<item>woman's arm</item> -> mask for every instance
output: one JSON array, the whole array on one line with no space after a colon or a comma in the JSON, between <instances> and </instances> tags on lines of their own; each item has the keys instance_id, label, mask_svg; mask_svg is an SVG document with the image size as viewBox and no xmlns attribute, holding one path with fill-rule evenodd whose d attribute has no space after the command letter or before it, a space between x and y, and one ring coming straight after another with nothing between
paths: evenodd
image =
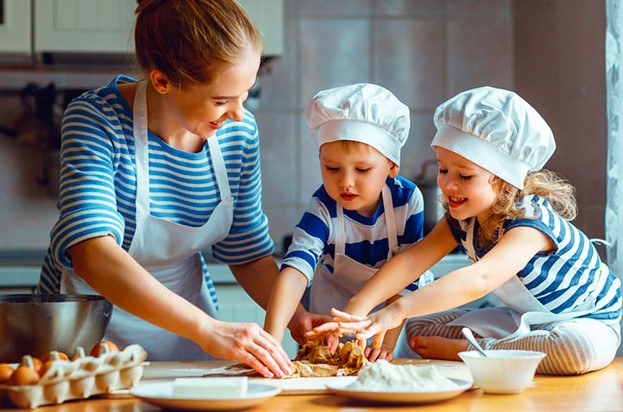
<instances>
[{"instance_id":1,"label":"woman's arm","mask_svg":"<svg viewBox=\"0 0 623 412\"><path fill-rule=\"evenodd\" d=\"M275 260L270 254L247 263L234 265L229 265L230 270L238 282L252 299L265 310L267 308L271 291L271 287L275 282L279 274L279 270Z\"/></svg>"},{"instance_id":2,"label":"woman's arm","mask_svg":"<svg viewBox=\"0 0 623 412\"><path fill-rule=\"evenodd\" d=\"M277 342L257 325L250 323L229 323L216 320L160 283L140 265L109 236L102 236L83 241L70 248L75 272L103 296L117 306L153 324L196 342L207 352L218 357L237 360L246 363L265 376L283 376L289 373L289 359Z\"/></svg>"}]
</instances>

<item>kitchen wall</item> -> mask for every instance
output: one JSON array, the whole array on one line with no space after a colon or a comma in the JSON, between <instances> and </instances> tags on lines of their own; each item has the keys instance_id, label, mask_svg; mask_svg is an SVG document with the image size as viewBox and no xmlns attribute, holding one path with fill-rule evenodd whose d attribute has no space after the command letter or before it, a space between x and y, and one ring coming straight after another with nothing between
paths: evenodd
<instances>
[{"instance_id":1,"label":"kitchen wall","mask_svg":"<svg viewBox=\"0 0 623 412\"><path fill-rule=\"evenodd\" d=\"M604 69L605 12L601 1L565 0L514 1L510 0L285 0L285 47L283 56L273 62L270 72L260 78L261 96L255 110L261 132L265 211L269 217L273 236L277 242L294 227L320 180L316 150L305 129L304 112L307 103L318 90L354 82L375 82L390 89L412 109L412 130L403 152L402 175L412 178L419 174L422 162L435 156L428 145L434 133L432 114L437 105L461 90L485 84L518 90L541 112L554 130L560 147L549 165L577 185L581 212L576 222L591 236L603 236L603 211L605 203L605 145L606 133ZM36 151L22 142L0 136L0 228L0 249L43 248L47 246L49 231L56 218L55 199L34 182L39 159ZM0 92L0 124L10 123L20 110L16 95ZM108 74L93 79L95 87L107 80ZM13 77L15 82L26 81L27 72Z\"/></svg>"}]
</instances>

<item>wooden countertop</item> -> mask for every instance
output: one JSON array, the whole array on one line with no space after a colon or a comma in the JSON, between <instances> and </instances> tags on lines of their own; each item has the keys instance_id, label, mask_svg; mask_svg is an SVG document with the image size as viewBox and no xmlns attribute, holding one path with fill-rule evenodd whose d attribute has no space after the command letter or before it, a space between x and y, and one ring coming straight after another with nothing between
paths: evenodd
<instances>
[{"instance_id":1,"label":"wooden countertop","mask_svg":"<svg viewBox=\"0 0 623 412\"><path fill-rule=\"evenodd\" d=\"M390 411L394 412L414 409L445 412L461 411L498 412L563 411L567 412L582 411L623 411L623 357L617 357L613 364L603 370L579 376L570 377L536 376L532 385L521 394L511 395L486 395L479 389L470 390L455 398L443 402L416 406L369 405L330 394L300 395L280 395L272 398L260 405L246 410L252 412L301 411ZM143 402L127 394L120 393L109 398L91 399L75 402L69 402L56 406L41 407L35 410L71 412L85 411L92 412L114 410L118 412L137 412L161 410L157 407ZM188 363L154 362L147 366L142 382L155 381L168 377L166 371L183 376L201 376L203 369L223 366L228 363L222 361ZM442 366L453 373L463 373L463 363L444 362Z\"/></svg>"}]
</instances>

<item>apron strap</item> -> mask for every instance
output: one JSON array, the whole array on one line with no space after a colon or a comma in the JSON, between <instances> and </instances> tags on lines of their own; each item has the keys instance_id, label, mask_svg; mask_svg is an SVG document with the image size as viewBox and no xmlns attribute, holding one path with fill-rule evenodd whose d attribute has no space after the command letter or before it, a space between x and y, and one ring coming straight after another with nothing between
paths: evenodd
<instances>
[{"instance_id":1,"label":"apron strap","mask_svg":"<svg viewBox=\"0 0 623 412\"><path fill-rule=\"evenodd\" d=\"M137 187L136 200L137 213L141 212L147 215L150 214L149 193L149 172L148 135L146 89L147 85L145 81L140 81L138 85L135 95L133 106L134 140L134 146L135 154Z\"/></svg>"},{"instance_id":2,"label":"apron strap","mask_svg":"<svg viewBox=\"0 0 623 412\"><path fill-rule=\"evenodd\" d=\"M345 255L345 230L343 209L341 205L336 202L336 212L337 222L335 242L335 254L340 254ZM335 256L334 257L335 262Z\"/></svg>"},{"instance_id":3,"label":"apron strap","mask_svg":"<svg viewBox=\"0 0 623 412\"><path fill-rule=\"evenodd\" d=\"M231 191L227 176L225 162L218 142L218 138L215 134L207 139L211 157L212 159L213 167L217 183L222 199L223 200L227 200L231 198Z\"/></svg>"},{"instance_id":4,"label":"apron strap","mask_svg":"<svg viewBox=\"0 0 623 412\"><path fill-rule=\"evenodd\" d=\"M391 259L396 252L398 244L397 239L397 230L392 198L390 189L388 185L385 185L382 190L382 195L386 225L388 238L388 251L387 260Z\"/></svg>"}]
</instances>

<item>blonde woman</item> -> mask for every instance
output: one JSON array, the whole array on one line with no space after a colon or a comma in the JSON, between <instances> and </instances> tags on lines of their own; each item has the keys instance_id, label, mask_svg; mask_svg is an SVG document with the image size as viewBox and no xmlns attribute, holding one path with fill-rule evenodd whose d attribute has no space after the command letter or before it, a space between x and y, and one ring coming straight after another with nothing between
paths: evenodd
<instances>
[{"instance_id":1,"label":"blonde woman","mask_svg":"<svg viewBox=\"0 0 623 412\"><path fill-rule=\"evenodd\" d=\"M262 307L267 305L269 288L279 271L271 255L274 246L269 234L266 216L262 213L258 129L254 117L242 105L256 79L262 48L261 35L235 0L139 0L136 12L135 39L136 57L144 76L139 81L120 75L104 86L82 94L71 103L64 116L62 132L62 168L60 182L60 217L51 234L51 242L42 270L40 288L43 293L98 293L115 304L106 337L122 347L133 342L145 346L150 360L192 360L216 357L243 361L266 377L289 375L289 359L278 342L256 324L218 321L216 292L200 251L212 248L213 257L229 265L238 282Z\"/></svg>"}]
</instances>

